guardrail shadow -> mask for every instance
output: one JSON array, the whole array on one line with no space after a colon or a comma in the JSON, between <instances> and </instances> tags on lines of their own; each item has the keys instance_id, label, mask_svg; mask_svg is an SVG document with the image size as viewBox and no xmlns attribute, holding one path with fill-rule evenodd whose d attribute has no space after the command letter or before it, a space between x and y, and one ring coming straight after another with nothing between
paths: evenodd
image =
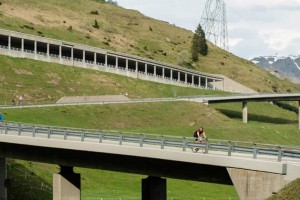
<instances>
[{"instance_id":1,"label":"guardrail shadow","mask_svg":"<svg viewBox=\"0 0 300 200\"><path fill-rule=\"evenodd\" d=\"M254 121L266 123L277 124L291 124L298 123L298 121L296 120L292 120L275 117L265 116L266 115L249 114L248 112L248 120L250 121ZM216 109L219 111L223 114L229 117L230 118L238 119L242 119L242 112L235 111L224 109Z\"/></svg>"}]
</instances>

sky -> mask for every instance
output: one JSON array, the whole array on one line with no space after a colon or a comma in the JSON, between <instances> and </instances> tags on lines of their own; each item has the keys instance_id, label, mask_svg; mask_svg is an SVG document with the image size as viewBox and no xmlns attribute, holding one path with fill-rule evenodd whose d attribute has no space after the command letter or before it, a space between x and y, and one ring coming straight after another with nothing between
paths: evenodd
<instances>
[{"instance_id":1,"label":"sky","mask_svg":"<svg viewBox=\"0 0 300 200\"><path fill-rule=\"evenodd\" d=\"M300 55L300 0L224 0L226 5L229 47L229 51L234 54L244 58L249 59L259 56L274 56L272 55L287 56L292 55L296 56ZM117 0L118 4L125 8L137 10L150 17L166 21L177 26L185 28L194 31L199 23L207 0L121 0Z\"/></svg>"}]
</instances>

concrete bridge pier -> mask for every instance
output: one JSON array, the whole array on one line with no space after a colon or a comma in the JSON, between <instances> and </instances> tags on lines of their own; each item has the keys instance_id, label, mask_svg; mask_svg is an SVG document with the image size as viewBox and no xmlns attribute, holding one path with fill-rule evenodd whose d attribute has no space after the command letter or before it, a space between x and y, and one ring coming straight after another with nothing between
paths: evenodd
<instances>
[{"instance_id":1,"label":"concrete bridge pier","mask_svg":"<svg viewBox=\"0 0 300 200\"><path fill-rule=\"evenodd\" d=\"M148 178L142 180L142 200L167 200L167 188L166 179L165 179L158 177L149 176Z\"/></svg>"},{"instance_id":2,"label":"concrete bridge pier","mask_svg":"<svg viewBox=\"0 0 300 200\"><path fill-rule=\"evenodd\" d=\"M248 122L248 115L247 102L245 101L243 101L242 106L242 113L243 117L242 115L243 119L243 122L246 123Z\"/></svg>"},{"instance_id":3,"label":"concrete bridge pier","mask_svg":"<svg viewBox=\"0 0 300 200\"><path fill-rule=\"evenodd\" d=\"M61 172L60 170L59 174L54 174L53 177L53 200L70 200L68 199L76 200L80 200L81 190L80 174L78 174L74 173L73 168L74 167L64 166L60 166Z\"/></svg>"},{"instance_id":4,"label":"concrete bridge pier","mask_svg":"<svg viewBox=\"0 0 300 200\"><path fill-rule=\"evenodd\" d=\"M7 189L5 185L5 183L7 179L7 167L6 158L2 157L0 157L0 200L7 200Z\"/></svg>"}]
</instances>

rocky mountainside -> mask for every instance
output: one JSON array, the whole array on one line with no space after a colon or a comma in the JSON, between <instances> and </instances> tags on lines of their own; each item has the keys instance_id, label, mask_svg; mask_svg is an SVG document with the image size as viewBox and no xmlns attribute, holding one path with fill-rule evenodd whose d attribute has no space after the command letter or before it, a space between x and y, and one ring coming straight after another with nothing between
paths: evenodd
<instances>
[{"instance_id":1,"label":"rocky mountainside","mask_svg":"<svg viewBox=\"0 0 300 200\"><path fill-rule=\"evenodd\" d=\"M286 57L272 56L262 56L251 59L251 61L264 69L279 77L280 78L286 78L296 83L300 83L300 56L290 56Z\"/></svg>"}]
</instances>

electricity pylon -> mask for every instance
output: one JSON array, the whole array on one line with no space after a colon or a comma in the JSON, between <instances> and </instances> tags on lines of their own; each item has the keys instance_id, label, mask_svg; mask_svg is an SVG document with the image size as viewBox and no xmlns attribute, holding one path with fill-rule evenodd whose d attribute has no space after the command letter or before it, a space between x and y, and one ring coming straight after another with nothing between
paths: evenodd
<instances>
[{"instance_id":1,"label":"electricity pylon","mask_svg":"<svg viewBox=\"0 0 300 200\"><path fill-rule=\"evenodd\" d=\"M224 0L207 0L204 11L203 12L200 23L205 33L206 37L206 39L225 50L229 51L228 42L227 20L226 13L226 6Z\"/></svg>"}]
</instances>

